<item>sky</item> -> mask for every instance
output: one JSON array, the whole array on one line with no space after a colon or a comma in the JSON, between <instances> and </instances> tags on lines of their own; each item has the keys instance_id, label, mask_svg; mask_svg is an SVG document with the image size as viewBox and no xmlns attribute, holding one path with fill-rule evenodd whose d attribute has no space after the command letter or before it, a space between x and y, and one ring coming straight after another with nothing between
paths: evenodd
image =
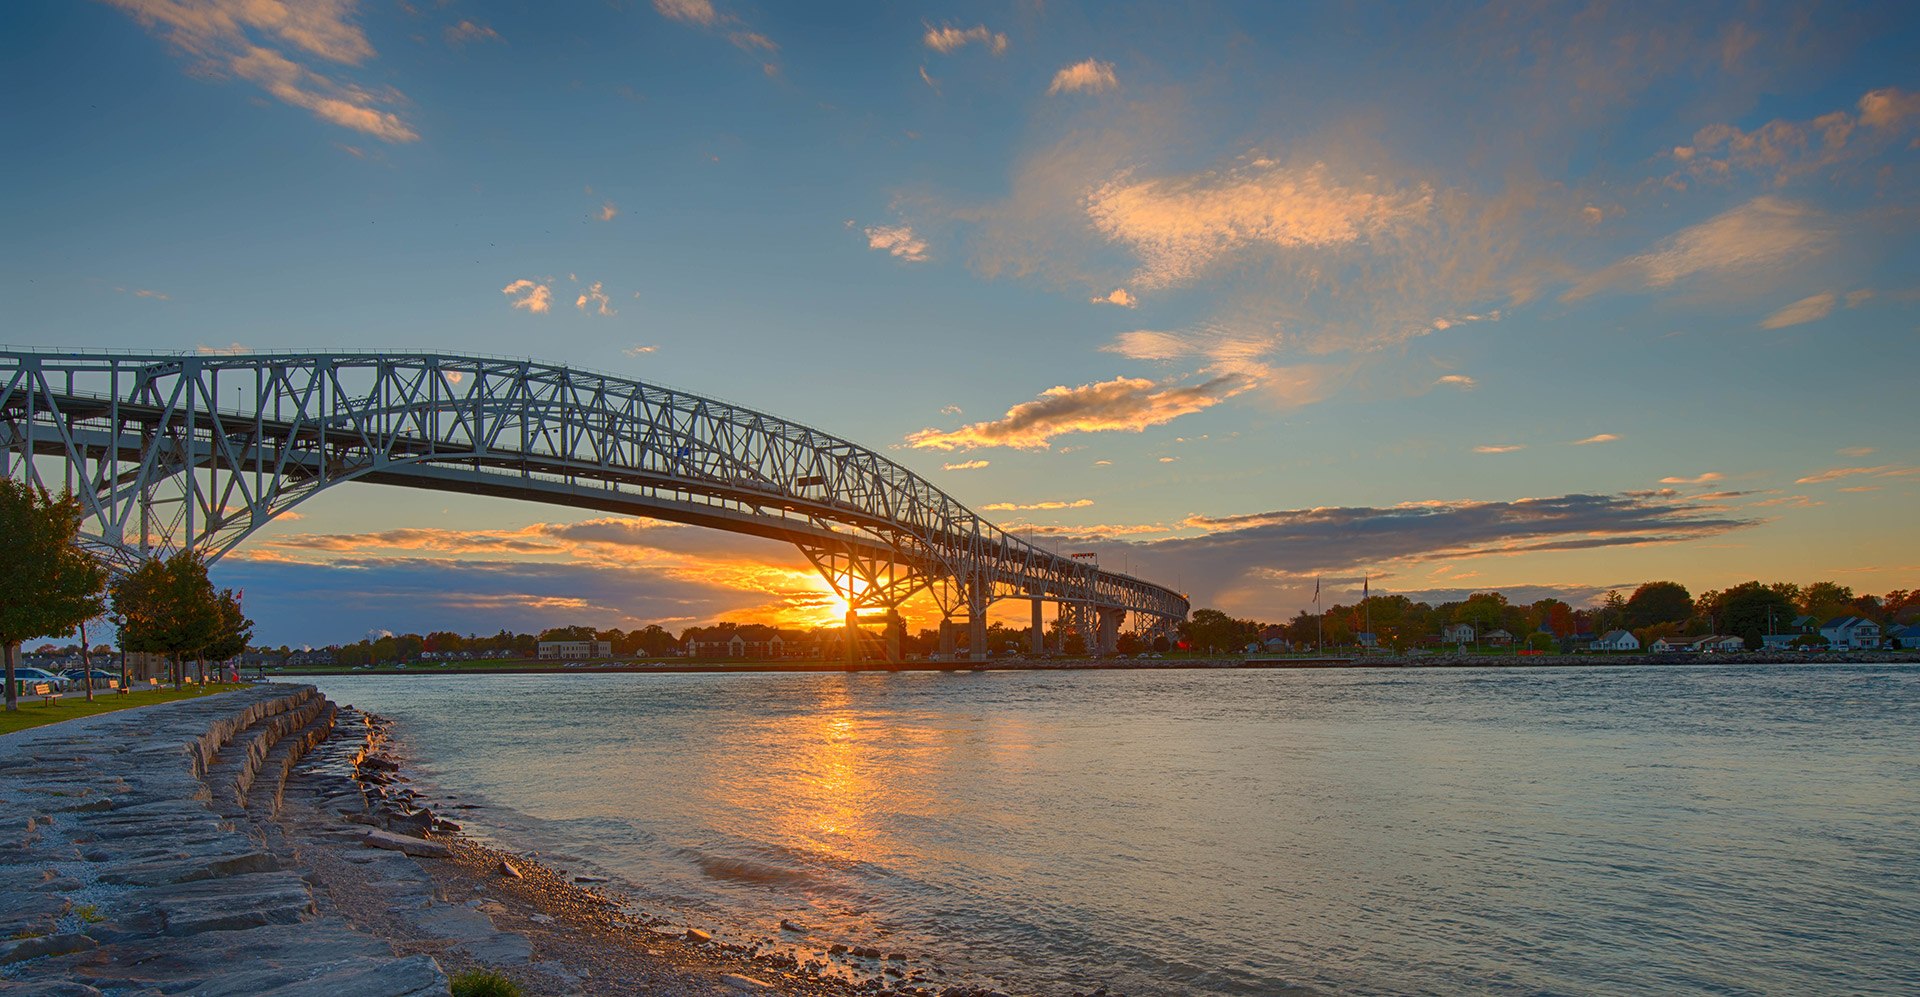
<instances>
[{"instance_id":1,"label":"sky","mask_svg":"<svg viewBox=\"0 0 1920 997\"><path fill-rule=\"evenodd\" d=\"M11 150L0 162L0 342L45 349L408 349L529 356L727 398L878 449L1005 527L1189 593L1195 604L1267 621L1357 595L1361 584L1436 602L1487 589L1585 604L1607 590L1670 577L1698 591L1751 580L1835 580L1867 593L1920 586L1920 114L1920 14L1908 4L757 4L702 0L553 3L412 0L25 0L0 6L0 115ZM243 588L263 643L330 643L375 630L684 626L721 619L826 622L834 600L796 551L769 541L554 507L371 486L340 486L268 526L214 567L216 583Z\"/></svg>"}]
</instances>

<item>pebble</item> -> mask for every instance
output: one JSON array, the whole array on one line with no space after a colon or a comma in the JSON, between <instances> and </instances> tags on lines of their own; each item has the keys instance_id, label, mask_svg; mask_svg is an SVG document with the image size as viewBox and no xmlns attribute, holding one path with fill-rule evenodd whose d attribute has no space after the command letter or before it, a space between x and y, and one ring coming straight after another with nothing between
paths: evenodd
<instances>
[{"instance_id":1,"label":"pebble","mask_svg":"<svg viewBox=\"0 0 1920 997\"><path fill-rule=\"evenodd\" d=\"M505 877L515 879L522 879L523 875L519 869L508 860L502 859L499 863L497 870L499 874Z\"/></svg>"}]
</instances>

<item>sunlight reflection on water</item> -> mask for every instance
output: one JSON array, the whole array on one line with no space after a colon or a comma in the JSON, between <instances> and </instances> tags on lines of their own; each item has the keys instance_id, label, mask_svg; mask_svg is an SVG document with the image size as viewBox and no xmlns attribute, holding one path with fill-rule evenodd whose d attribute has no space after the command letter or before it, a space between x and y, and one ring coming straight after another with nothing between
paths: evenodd
<instances>
[{"instance_id":1,"label":"sunlight reflection on water","mask_svg":"<svg viewBox=\"0 0 1920 997\"><path fill-rule=\"evenodd\" d=\"M1772 667L1629 670L516 676L322 678L330 697L398 718L412 761L442 793L489 806L463 815L470 828L617 878L649 911L674 913L744 935L770 936L783 916L813 927L813 941L876 945L963 978L1044 994L1105 983L1126 994L1256 994L1298 984L1342 992L1916 992L1920 954L1910 928L1920 917L1920 667Z\"/></svg>"}]
</instances>

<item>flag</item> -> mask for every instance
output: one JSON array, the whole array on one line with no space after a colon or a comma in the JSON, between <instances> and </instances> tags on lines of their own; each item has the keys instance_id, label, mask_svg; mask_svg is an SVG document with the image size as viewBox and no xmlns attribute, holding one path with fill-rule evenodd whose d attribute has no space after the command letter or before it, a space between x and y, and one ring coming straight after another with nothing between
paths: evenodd
<instances>
[{"instance_id":1,"label":"flag","mask_svg":"<svg viewBox=\"0 0 1920 997\"><path fill-rule=\"evenodd\" d=\"M1320 599L1320 579L1317 575L1316 580L1314 600L1317 606Z\"/></svg>"},{"instance_id":2,"label":"flag","mask_svg":"<svg viewBox=\"0 0 1920 997\"><path fill-rule=\"evenodd\" d=\"M1363 575L1363 604L1369 597L1369 576Z\"/></svg>"}]
</instances>

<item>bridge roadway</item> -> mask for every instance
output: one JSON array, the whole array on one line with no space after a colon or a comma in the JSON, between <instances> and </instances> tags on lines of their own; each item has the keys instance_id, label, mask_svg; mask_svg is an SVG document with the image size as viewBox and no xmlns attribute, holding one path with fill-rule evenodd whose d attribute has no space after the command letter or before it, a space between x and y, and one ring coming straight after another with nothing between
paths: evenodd
<instances>
[{"instance_id":1,"label":"bridge roadway","mask_svg":"<svg viewBox=\"0 0 1920 997\"><path fill-rule=\"evenodd\" d=\"M975 654L985 647L986 609L1001 598L1031 600L1035 653L1043 652L1043 605L1054 603L1065 631L1079 632L1090 647L1111 651L1122 626L1162 633L1187 616L1188 601L1166 587L1047 550L999 529L900 464L839 437L726 402L605 374L518 359L424 353L267 353L190 355L0 350L0 473L74 490L88 514L83 540L118 568L183 547L217 559L280 514L336 483L361 482L510 498L677 522L794 543L848 605L848 654L899 659L900 604L924 589L942 610L942 650L951 651L963 622ZM882 628L877 640L862 635L874 623Z\"/></svg>"}]
</instances>

